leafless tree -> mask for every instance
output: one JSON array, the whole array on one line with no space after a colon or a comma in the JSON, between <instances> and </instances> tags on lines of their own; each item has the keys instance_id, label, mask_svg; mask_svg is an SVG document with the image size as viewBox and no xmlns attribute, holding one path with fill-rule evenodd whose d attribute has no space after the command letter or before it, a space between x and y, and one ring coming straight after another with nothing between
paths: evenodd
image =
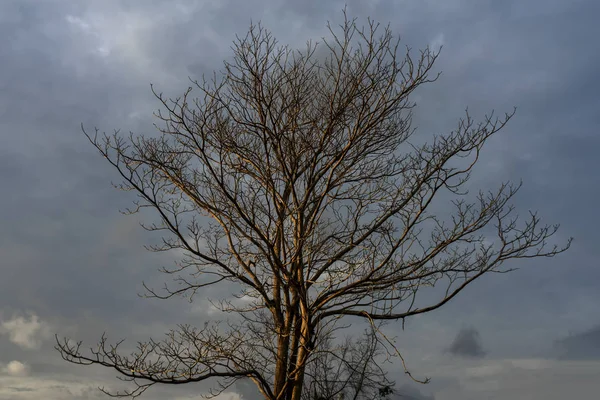
<instances>
[{"instance_id":1,"label":"leafless tree","mask_svg":"<svg viewBox=\"0 0 600 400\"><path fill-rule=\"evenodd\" d=\"M244 377L252 380L266 399L298 400L304 397L310 362L324 339L348 316L363 318L375 327L378 321L399 320L440 308L476 279L489 272L507 271L505 260L553 256L569 248L548 245L546 240L556 232L557 226L542 225L534 212L526 220L515 217L510 201L521 185L501 184L499 189L470 196L467 189L470 175L487 140L506 125L514 111L499 119L490 114L478 123L467 113L452 132L417 144L411 125L411 93L423 84L437 80L430 72L439 53L426 48L415 56L389 29L369 20L364 28L346 16L339 30L330 27L331 37L299 51L280 45L262 25L251 25L248 34L235 40L232 61L225 62L222 74L192 82L198 96L192 97L192 87L175 100L153 91L164 109L158 113L160 137L85 134L122 176L121 189L135 191L140 199L131 213L147 207L156 211L160 221L145 228L164 233L162 245L151 248L157 251L182 250L186 256L165 272L173 274L179 286L159 292L147 287L150 296L193 295L210 285L237 284L239 299L217 303L221 310L240 317L199 327L183 325L167 334L166 339L142 342L132 354L125 355L104 338L90 353L80 351L81 344L57 338L57 349L68 362L108 366L135 385L133 389L113 396L137 396L154 384L179 384L211 380L216 395ZM436 299L416 300L421 289L435 286ZM434 199L447 200L443 212L432 206ZM392 344L380 331L378 340Z\"/></svg>"},{"instance_id":2,"label":"leafless tree","mask_svg":"<svg viewBox=\"0 0 600 400\"><path fill-rule=\"evenodd\" d=\"M371 329L359 338L349 337L343 342L335 345L332 336L323 338L317 344L306 366L304 387L302 398L313 400L341 399L348 400L370 400L379 399L384 400L386 395L392 395L394 383L387 378L387 373L381 365L382 360L388 359L387 355L377 336L377 330Z\"/></svg>"}]
</instances>

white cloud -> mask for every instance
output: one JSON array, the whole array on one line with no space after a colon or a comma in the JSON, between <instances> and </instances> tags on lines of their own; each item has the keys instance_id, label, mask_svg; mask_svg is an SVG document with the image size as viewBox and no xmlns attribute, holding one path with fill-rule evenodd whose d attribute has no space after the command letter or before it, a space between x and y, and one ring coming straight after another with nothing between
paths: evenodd
<instances>
[{"instance_id":1,"label":"white cloud","mask_svg":"<svg viewBox=\"0 0 600 400\"><path fill-rule=\"evenodd\" d=\"M49 332L49 328L47 324L39 319L36 315L32 314L27 318L20 316L16 316L11 319L0 322L0 334L8 335L9 340L13 343L25 349L37 349L41 344L42 340L48 336Z\"/></svg>"},{"instance_id":2,"label":"white cloud","mask_svg":"<svg viewBox=\"0 0 600 400\"><path fill-rule=\"evenodd\" d=\"M1 370L3 373L13 377L27 376L29 373L29 367L25 364L19 361L14 360L10 362L5 366Z\"/></svg>"}]
</instances>

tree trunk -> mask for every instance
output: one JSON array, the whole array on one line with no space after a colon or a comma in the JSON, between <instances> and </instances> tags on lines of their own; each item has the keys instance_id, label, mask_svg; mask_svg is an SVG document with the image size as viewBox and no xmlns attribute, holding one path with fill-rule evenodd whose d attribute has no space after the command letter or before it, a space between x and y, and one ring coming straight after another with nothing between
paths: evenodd
<instances>
[{"instance_id":1,"label":"tree trunk","mask_svg":"<svg viewBox=\"0 0 600 400\"><path fill-rule=\"evenodd\" d=\"M305 366L309 355L310 355L310 342L311 338L310 323L306 306L303 301L300 301L301 320L300 337L299 335L298 347L296 357L296 367L297 369L294 378L291 400L300 400L301 398L304 381Z\"/></svg>"},{"instance_id":2,"label":"tree trunk","mask_svg":"<svg viewBox=\"0 0 600 400\"><path fill-rule=\"evenodd\" d=\"M282 391L285 391L285 385L287 378L287 366L288 362L289 342L289 335L280 334L278 338L277 356L277 360L275 373L274 392L276 399L282 399Z\"/></svg>"}]
</instances>

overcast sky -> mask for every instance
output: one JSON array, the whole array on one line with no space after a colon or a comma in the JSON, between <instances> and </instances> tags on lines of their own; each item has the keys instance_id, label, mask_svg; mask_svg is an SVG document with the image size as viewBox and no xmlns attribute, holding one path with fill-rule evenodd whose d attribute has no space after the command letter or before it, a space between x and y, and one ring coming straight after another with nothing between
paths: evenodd
<instances>
[{"instance_id":1,"label":"overcast sky","mask_svg":"<svg viewBox=\"0 0 600 400\"><path fill-rule=\"evenodd\" d=\"M178 323L199 323L213 317L205 299L189 304L182 300L163 301L139 299L142 280L160 284L165 278L156 271L171 258L145 252L142 245L154 239L139 229L137 217L124 217L117 211L131 205L132 196L112 189L110 181L118 181L116 174L80 133L80 126L150 132L157 103L150 91L150 82L167 95L175 96L188 86L188 79L221 67L236 33L244 34L251 20L261 21L283 43L299 47L326 34L326 22L340 23L343 2L330 0L208 0L52 1L4 0L0 4L0 179L3 187L0 204L0 400L104 398L95 387L124 388L111 372L98 367L76 367L64 362L53 348L53 333L71 336L93 346L104 330L114 339L158 337ZM418 105L415 122L420 132L449 133L467 106L476 118L493 109L503 112L518 106L518 112L507 128L492 139L483 154L473 182L484 189L492 189L505 179L524 181L516 203L521 213L536 208L547 223L561 223L557 241L576 238L570 251L556 258L518 262L519 271L484 278L438 311L408 321L405 331L391 327L414 375L433 379L425 386L407 383L398 365L390 368L403 393L416 399L467 400L519 398L557 400L572 396L593 399L600 390L600 235L598 231L600 89L599 2L594 0L354 0L347 0L349 15L363 21L368 16L387 24L413 48L444 46L435 70L443 72L439 81L414 94ZM152 388L143 399L194 398L207 387L188 385L181 388ZM240 384L218 399L252 399L250 387Z\"/></svg>"}]
</instances>

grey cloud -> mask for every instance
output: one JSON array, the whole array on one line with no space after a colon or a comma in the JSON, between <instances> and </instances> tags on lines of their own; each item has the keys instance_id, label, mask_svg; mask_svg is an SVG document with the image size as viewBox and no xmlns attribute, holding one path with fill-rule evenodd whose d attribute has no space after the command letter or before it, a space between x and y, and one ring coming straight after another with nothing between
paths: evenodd
<instances>
[{"instance_id":1,"label":"grey cloud","mask_svg":"<svg viewBox=\"0 0 600 400\"><path fill-rule=\"evenodd\" d=\"M427 395L423 394L420 390L413 385L408 384L404 384L395 389L394 388L394 393L390 399L393 400L435 400L434 395Z\"/></svg>"},{"instance_id":2,"label":"grey cloud","mask_svg":"<svg viewBox=\"0 0 600 400\"><path fill-rule=\"evenodd\" d=\"M580 333L573 334L559 340L555 344L555 350L559 359L580 360L600 360L600 326L596 326L596 327Z\"/></svg>"},{"instance_id":3,"label":"grey cloud","mask_svg":"<svg viewBox=\"0 0 600 400\"><path fill-rule=\"evenodd\" d=\"M235 383L233 390L237 393L240 394L243 400L249 400L260 399L260 393L256 387L254 383L249 380L240 380Z\"/></svg>"},{"instance_id":4,"label":"grey cloud","mask_svg":"<svg viewBox=\"0 0 600 400\"><path fill-rule=\"evenodd\" d=\"M15 387L9 387L6 389L11 390L17 392L31 392L36 390L31 388Z\"/></svg>"},{"instance_id":5,"label":"grey cloud","mask_svg":"<svg viewBox=\"0 0 600 400\"><path fill-rule=\"evenodd\" d=\"M447 351L451 354L466 357L475 357L477 358L485 356L485 352L482 347L479 332L474 328L465 328L460 330Z\"/></svg>"},{"instance_id":6,"label":"grey cloud","mask_svg":"<svg viewBox=\"0 0 600 400\"><path fill-rule=\"evenodd\" d=\"M449 360L445 361L435 360L431 369L432 373L432 380L431 385L436 397L455 400L478 400L483 399L498 400L510 398L527 398L535 400L561 400L576 392L579 398L593 398L597 395L600 385L593 377L598 375L600 365L599 361L570 361L542 359L493 359L487 358L475 360ZM443 380L444 384L438 384Z\"/></svg>"},{"instance_id":7,"label":"grey cloud","mask_svg":"<svg viewBox=\"0 0 600 400\"><path fill-rule=\"evenodd\" d=\"M136 228L137 220L118 215L117 210L129 206L132 198L111 188L109 182L118 178L94 151L79 132L79 123L110 132L114 128L152 133L151 113L158 105L149 92L149 82L169 95L178 95L188 85L187 74L196 77L220 67L235 33L243 34L251 20L261 20L283 44L302 45L307 38L320 39L325 33L325 21L339 22L344 1L257 1L175 2L154 0L95 2L6 0L0 3L0 57L3 61L0 73L0 179L3 190L0 199L0 301L4 315L32 311L61 331L93 345L104 329L113 339L158 337L177 322L200 324L207 318L180 299L165 302L141 300L136 296L143 279L158 287L169 278L155 272L160 265L170 263L170 255L161 258L145 252L141 245L157 239ZM419 49L443 34L445 44L436 69L444 72L440 80L416 93L415 125L425 134L449 132L467 105L477 118L493 107L502 112L520 107L514 120L484 151L474 183L485 189L505 179L525 179L517 204L519 210L538 209L545 222L561 222L563 234L577 239L571 252L562 257L519 264L523 269L514 273L482 279L435 314L422 317L446 332L420 342L423 351L438 352L447 338L464 324L474 324L493 346L490 355L526 354L545 340L540 339L566 325L583 332L559 341L567 358L599 357L593 348L599 330L584 331L599 301L598 235L593 216L600 190L593 182L600 165L596 150L599 146L597 111L600 105L596 75L600 61L594 40L600 33L597 21L600 3L593 1L471 1L467 0L377 1L347 0L349 15L363 21L369 15L403 36L403 43ZM88 389L65 391L51 388L75 375L97 381L100 369L77 368L64 364L46 341L36 353L23 350L3 335L0 339L0 363L18 359L31 366L33 376L22 385L0 383L0 387L37 388L30 399L52 391L55 399L81 398ZM523 377L518 387L505 388L495 398L533 397L546 378L528 386ZM596 380L564 372L565 386L584 388L590 394ZM86 33L67 21L67 16L98 23L99 33ZM101 44L101 33L111 34L112 53L104 58L93 50ZM467 388L437 389L449 399L464 399ZM427 329L409 323L405 336L420 337ZM147 398L170 398L168 389L149 392ZM472 338L465 352L481 350L481 344ZM53 382L34 383L53 373ZM0 397L14 398L17 394L0 391ZM251 388L239 387L239 391L251 396ZM107 382L115 383L114 374L106 373Z\"/></svg>"}]
</instances>

